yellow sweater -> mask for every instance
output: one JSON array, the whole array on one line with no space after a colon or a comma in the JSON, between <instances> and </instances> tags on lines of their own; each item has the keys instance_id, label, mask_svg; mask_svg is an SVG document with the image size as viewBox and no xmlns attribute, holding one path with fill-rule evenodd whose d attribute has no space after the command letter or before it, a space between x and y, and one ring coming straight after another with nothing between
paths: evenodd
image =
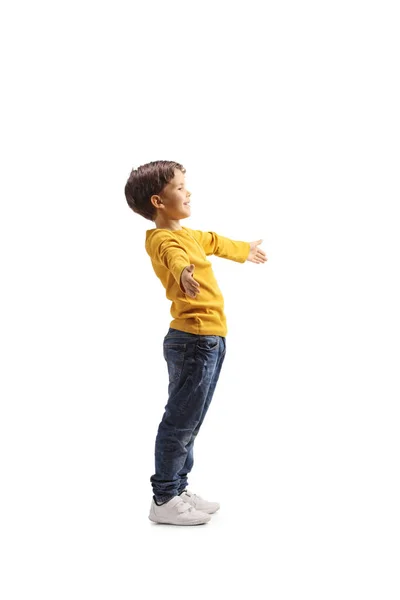
<instances>
[{"instance_id":1,"label":"yellow sweater","mask_svg":"<svg viewBox=\"0 0 400 600\"><path fill-rule=\"evenodd\" d=\"M243 263L247 260L250 249L250 243L241 241L235 241L212 232L206 232L183 227L176 231L160 228L151 229L146 231L146 237L145 248L150 257L154 271L166 290L166 297L172 301L170 312L173 319L170 323L171 328L199 335L213 335L226 336L227 332L226 318L224 312L224 299L213 272L211 262L205 257L214 254L220 257ZM195 265L193 276L201 287L195 299L186 295L180 279L183 269L191 264Z\"/></svg>"}]
</instances>

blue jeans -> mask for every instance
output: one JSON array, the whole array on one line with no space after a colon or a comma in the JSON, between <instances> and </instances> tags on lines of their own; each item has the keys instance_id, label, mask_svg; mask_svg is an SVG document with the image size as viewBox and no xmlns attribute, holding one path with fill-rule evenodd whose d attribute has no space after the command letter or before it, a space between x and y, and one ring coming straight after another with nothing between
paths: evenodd
<instances>
[{"instance_id":1,"label":"blue jeans","mask_svg":"<svg viewBox=\"0 0 400 600\"><path fill-rule=\"evenodd\" d=\"M163 354L167 363L169 376L168 399L163 417L158 429L155 445L155 474L150 478L156 502L166 502L183 491L187 486L189 474L193 466L193 448L195 440L211 402L226 353L226 338L218 335L198 335L169 328L163 343Z\"/></svg>"}]
</instances>

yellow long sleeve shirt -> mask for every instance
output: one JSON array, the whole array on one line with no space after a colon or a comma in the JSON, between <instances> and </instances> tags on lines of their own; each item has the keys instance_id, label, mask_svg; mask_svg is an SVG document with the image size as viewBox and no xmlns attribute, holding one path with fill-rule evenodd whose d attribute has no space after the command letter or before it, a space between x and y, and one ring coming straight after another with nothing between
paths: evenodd
<instances>
[{"instance_id":1,"label":"yellow long sleeve shirt","mask_svg":"<svg viewBox=\"0 0 400 600\"><path fill-rule=\"evenodd\" d=\"M161 228L147 230L145 246L147 252L150 257L154 271L166 290L166 297L172 302L170 312L173 319L170 323L171 328L199 335L217 335L225 337L227 333L227 325L224 310L224 299L213 272L212 264L206 257L213 254L220 257L243 263L247 260L250 249L250 242L235 241L212 232L205 232L182 226L182 229L174 231ZM181 274L184 268L191 264L195 265L193 276L200 286L199 292L195 298L186 295L181 283Z\"/></svg>"}]
</instances>

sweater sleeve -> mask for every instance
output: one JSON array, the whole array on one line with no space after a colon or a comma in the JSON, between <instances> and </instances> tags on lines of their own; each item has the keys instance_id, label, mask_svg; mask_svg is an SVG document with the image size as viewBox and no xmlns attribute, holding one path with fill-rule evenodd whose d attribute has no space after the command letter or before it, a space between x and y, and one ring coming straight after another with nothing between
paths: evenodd
<instances>
[{"instance_id":1,"label":"sweater sleeve","mask_svg":"<svg viewBox=\"0 0 400 600\"><path fill-rule=\"evenodd\" d=\"M177 240L172 237L169 237L161 241L162 242L149 248L152 251L154 258L164 265L172 274L180 288L182 292L186 293L181 284L181 274L184 268L191 265L188 254L183 246L181 246Z\"/></svg>"},{"instance_id":2,"label":"sweater sleeve","mask_svg":"<svg viewBox=\"0 0 400 600\"><path fill-rule=\"evenodd\" d=\"M205 232L198 230L191 230L191 231L195 238L203 248L206 255L214 254L214 255L241 263L245 262L249 254L250 248L250 243L248 242L233 240L211 231Z\"/></svg>"}]
</instances>

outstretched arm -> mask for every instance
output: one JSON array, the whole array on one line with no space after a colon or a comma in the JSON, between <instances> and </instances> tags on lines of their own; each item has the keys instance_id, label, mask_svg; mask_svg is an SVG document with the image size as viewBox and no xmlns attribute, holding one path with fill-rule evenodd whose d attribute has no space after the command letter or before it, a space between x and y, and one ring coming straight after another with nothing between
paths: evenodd
<instances>
[{"instance_id":1,"label":"outstretched arm","mask_svg":"<svg viewBox=\"0 0 400 600\"><path fill-rule=\"evenodd\" d=\"M256 247L262 240L251 242L233 240L211 231L205 232L198 230L190 230L194 237L203 248L206 255L214 255L242 263L248 260L252 262L265 262L267 258L264 251Z\"/></svg>"},{"instance_id":2,"label":"outstretched arm","mask_svg":"<svg viewBox=\"0 0 400 600\"><path fill-rule=\"evenodd\" d=\"M172 273L181 290L186 294L186 290L182 282L181 277L183 270L191 264L189 257L185 249L177 241L170 237L166 237L162 242L157 245L156 242L149 248L150 254L160 262Z\"/></svg>"},{"instance_id":3,"label":"outstretched arm","mask_svg":"<svg viewBox=\"0 0 400 600\"><path fill-rule=\"evenodd\" d=\"M250 250L250 245L248 242L233 240L211 231L189 230L198 242L203 248L206 255L214 255L231 260L242 263L246 260Z\"/></svg>"}]
</instances>

